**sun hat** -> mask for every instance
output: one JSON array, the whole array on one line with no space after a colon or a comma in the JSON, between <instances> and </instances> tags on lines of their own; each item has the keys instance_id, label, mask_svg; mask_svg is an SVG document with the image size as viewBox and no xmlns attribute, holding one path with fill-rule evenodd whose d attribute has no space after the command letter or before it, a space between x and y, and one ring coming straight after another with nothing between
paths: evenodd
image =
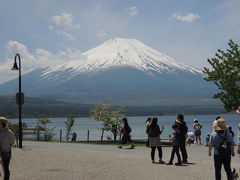
<instances>
[{"instance_id":1,"label":"sun hat","mask_svg":"<svg viewBox=\"0 0 240 180\"><path fill-rule=\"evenodd\" d=\"M240 105L236 111L239 115L240 113Z\"/></svg>"},{"instance_id":2,"label":"sun hat","mask_svg":"<svg viewBox=\"0 0 240 180\"><path fill-rule=\"evenodd\" d=\"M217 120L216 124L214 124L213 128L216 130L226 130L230 127L228 125L227 127L225 120L222 118L221 118Z\"/></svg>"},{"instance_id":3,"label":"sun hat","mask_svg":"<svg viewBox=\"0 0 240 180\"><path fill-rule=\"evenodd\" d=\"M8 120L4 117L0 117L0 122L6 124L8 123Z\"/></svg>"}]
</instances>

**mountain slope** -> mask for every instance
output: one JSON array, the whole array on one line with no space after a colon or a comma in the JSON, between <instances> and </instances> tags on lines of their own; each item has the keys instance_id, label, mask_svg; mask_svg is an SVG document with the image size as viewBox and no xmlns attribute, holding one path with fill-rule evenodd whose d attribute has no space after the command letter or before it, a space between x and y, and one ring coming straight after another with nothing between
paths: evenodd
<instances>
[{"instance_id":1,"label":"mountain slope","mask_svg":"<svg viewBox=\"0 0 240 180\"><path fill-rule=\"evenodd\" d=\"M165 72L173 73L179 70L181 71L190 72L194 74L199 74L202 72L192 67L176 61L168 56L157 51L134 39L115 38L107 41L101 45L88 51L83 54L83 59L74 59L71 61L50 69L45 72L42 77L45 78L49 78L53 74L57 72L64 72L69 71L70 77L75 76L81 73L103 72L113 68L120 67L131 67L142 71L151 74L151 71L155 71L160 73Z\"/></svg>"},{"instance_id":2,"label":"mountain slope","mask_svg":"<svg viewBox=\"0 0 240 180\"><path fill-rule=\"evenodd\" d=\"M211 96L216 90L212 84L204 81L202 75L201 71L192 67L176 61L169 57L151 48L136 40L130 39L115 38L105 42L105 43L84 53L82 58L69 61L52 68L33 71L23 77L23 90L30 96L42 97L74 102L94 104L105 99L107 99L114 104L121 105L149 106L154 105L174 105L209 104ZM5 94L14 93L18 81L14 80L0 85L0 94Z\"/></svg>"}]
</instances>

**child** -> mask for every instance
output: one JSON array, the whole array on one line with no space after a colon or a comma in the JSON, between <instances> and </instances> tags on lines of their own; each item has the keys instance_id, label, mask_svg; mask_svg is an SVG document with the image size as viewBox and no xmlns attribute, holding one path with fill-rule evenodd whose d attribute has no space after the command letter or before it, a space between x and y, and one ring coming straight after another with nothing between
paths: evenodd
<instances>
[{"instance_id":1,"label":"child","mask_svg":"<svg viewBox=\"0 0 240 180\"><path fill-rule=\"evenodd\" d=\"M169 139L173 141L173 147L170 160L167 164L168 165L172 165L173 163L175 153L176 153L178 160L178 162L174 164L177 166L180 166L181 164L181 158L179 153L180 143L180 132L178 128L178 125L176 124L175 123L172 127L172 128L174 132L174 137L173 137Z\"/></svg>"},{"instance_id":2,"label":"child","mask_svg":"<svg viewBox=\"0 0 240 180\"><path fill-rule=\"evenodd\" d=\"M210 133L208 133L206 137L206 145L204 146L209 146Z\"/></svg>"}]
</instances>

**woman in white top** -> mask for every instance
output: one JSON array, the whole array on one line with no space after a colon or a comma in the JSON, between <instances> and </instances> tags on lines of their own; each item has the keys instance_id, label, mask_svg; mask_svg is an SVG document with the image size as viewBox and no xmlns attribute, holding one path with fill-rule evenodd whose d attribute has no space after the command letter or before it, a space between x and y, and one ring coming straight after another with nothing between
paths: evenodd
<instances>
[{"instance_id":1,"label":"woman in white top","mask_svg":"<svg viewBox=\"0 0 240 180\"><path fill-rule=\"evenodd\" d=\"M197 121L199 120L195 119L194 120L194 126L193 124L194 133L196 140L197 145L200 143L201 146L201 134L202 124Z\"/></svg>"},{"instance_id":2,"label":"woman in white top","mask_svg":"<svg viewBox=\"0 0 240 180\"><path fill-rule=\"evenodd\" d=\"M4 117L0 117L0 152L2 153L0 153L2 161L2 165L4 173L4 180L9 180L10 174L9 167L11 156L11 146L13 146L15 141L14 135L13 135L12 131L7 128L7 126L8 120Z\"/></svg>"}]
</instances>

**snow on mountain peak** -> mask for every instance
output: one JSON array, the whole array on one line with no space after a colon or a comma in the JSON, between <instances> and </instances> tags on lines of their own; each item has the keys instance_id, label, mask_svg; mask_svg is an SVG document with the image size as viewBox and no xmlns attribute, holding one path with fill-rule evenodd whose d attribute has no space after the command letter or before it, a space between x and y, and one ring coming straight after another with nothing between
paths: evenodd
<instances>
[{"instance_id":1,"label":"snow on mountain peak","mask_svg":"<svg viewBox=\"0 0 240 180\"><path fill-rule=\"evenodd\" d=\"M201 71L192 67L176 61L168 56L155 50L151 48L139 41L134 39L116 38L108 40L101 45L82 53L83 58L79 59L74 59L58 66L57 67L49 69L42 75L46 77L54 72L61 72L66 70L70 70L72 75L76 75L80 73L89 73L94 72L105 71L111 68L116 67L121 67L126 66L138 69L145 72L156 71L160 73L164 71L169 72L174 72L179 70L184 71L190 72L196 74L201 73Z\"/></svg>"}]
</instances>

